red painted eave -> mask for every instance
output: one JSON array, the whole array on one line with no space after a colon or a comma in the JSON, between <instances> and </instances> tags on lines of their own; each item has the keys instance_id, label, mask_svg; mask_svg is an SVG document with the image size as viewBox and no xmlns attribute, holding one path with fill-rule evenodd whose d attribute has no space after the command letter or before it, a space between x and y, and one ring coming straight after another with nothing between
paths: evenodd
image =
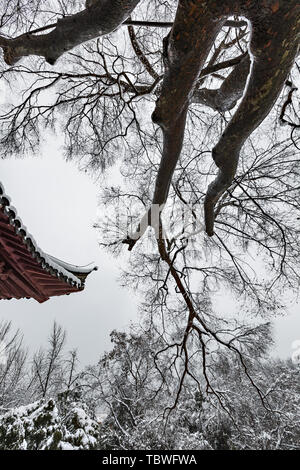
<instances>
[{"instance_id":1,"label":"red painted eave","mask_svg":"<svg viewBox=\"0 0 300 470\"><path fill-rule=\"evenodd\" d=\"M0 299L10 299L33 298L41 303L53 296L59 296L82 291L84 288L84 281L87 275L95 268L87 269L81 275L79 267L77 275L66 269L69 266L74 266L62 262L59 266L59 261L47 255L37 248L34 241L26 232L19 219L16 217L15 210L10 209L8 198L5 197L3 188L0 184Z\"/></svg>"}]
</instances>

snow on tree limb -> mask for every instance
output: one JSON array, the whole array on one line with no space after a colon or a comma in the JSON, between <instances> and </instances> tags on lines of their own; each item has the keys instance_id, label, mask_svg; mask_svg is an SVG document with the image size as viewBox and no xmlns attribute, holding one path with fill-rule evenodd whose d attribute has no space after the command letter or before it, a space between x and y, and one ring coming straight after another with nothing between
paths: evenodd
<instances>
[{"instance_id":1,"label":"snow on tree limb","mask_svg":"<svg viewBox=\"0 0 300 470\"><path fill-rule=\"evenodd\" d=\"M53 65L61 55L75 47L85 42L100 36L105 35L115 30L118 26L124 22L138 4L140 0L95 0L92 5L76 14L59 19L55 28L48 34L35 35L27 33L13 39L9 39L0 35L0 46L4 51L4 60L8 65L12 65L16 63L23 57L31 55L36 55L44 57L49 64Z\"/></svg>"}]
</instances>

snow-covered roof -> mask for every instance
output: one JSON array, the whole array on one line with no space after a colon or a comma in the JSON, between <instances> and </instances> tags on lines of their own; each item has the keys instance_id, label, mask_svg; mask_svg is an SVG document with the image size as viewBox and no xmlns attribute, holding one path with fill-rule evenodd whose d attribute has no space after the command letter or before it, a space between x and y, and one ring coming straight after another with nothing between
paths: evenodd
<instances>
[{"instance_id":1,"label":"snow-covered roof","mask_svg":"<svg viewBox=\"0 0 300 470\"><path fill-rule=\"evenodd\" d=\"M6 221L13 229L14 233L17 237L18 243L20 239L30 253L36 264L44 271L54 277L66 283L75 290L83 290L85 279L92 271L98 269L93 263L82 267L64 262L46 253L40 249L34 238L29 232L18 215L16 209L12 206L10 198L6 194L3 186L0 182L0 209ZM8 242L7 235L2 235L7 232L0 232L0 262L1 260L1 245L3 251ZM14 246L17 244L14 240ZM3 238L7 238L4 242Z\"/></svg>"}]
</instances>

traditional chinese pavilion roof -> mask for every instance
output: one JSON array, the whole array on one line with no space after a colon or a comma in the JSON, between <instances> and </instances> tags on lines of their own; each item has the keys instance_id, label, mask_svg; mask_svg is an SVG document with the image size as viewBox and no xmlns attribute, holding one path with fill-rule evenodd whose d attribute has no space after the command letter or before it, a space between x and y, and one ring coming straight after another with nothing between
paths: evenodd
<instances>
[{"instance_id":1,"label":"traditional chinese pavilion roof","mask_svg":"<svg viewBox=\"0 0 300 470\"><path fill-rule=\"evenodd\" d=\"M47 254L38 247L34 239L17 215L16 209L11 205L9 197L5 193L3 187L0 182L0 299L10 299L33 298L41 303L53 296L63 295L82 291L84 288L85 279L93 270L97 269L94 265L90 265L83 267L72 265Z\"/></svg>"}]
</instances>

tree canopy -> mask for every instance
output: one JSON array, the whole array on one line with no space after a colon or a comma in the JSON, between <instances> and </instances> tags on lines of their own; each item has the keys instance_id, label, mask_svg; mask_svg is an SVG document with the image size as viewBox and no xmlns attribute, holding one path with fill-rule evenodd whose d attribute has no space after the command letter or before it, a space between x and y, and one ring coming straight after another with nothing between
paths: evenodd
<instances>
[{"instance_id":1,"label":"tree canopy","mask_svg":"<svg viewBox=\"0 0 300 470\"><path fill-rule=\"evenodd\" d=\"M170 414L168 407L173 397L173 390L178 378L169 370L167 358L171 351L165 351L165 364L161 363L162 369L158 368L153 361L153 347L156 342L161 346L162 340L155 331L141 332L135 329L128 333L113 331L111 335L112 350L102 355L98 362L80 370L76 352L66 355L62 341L65 332L54 323L49 339L48 347L36 353L31 368L30 361L20 362L20 355L11 356L16 345L21 353L24 348L17 339L12 340L6 352L12 357L5 371L0 364L0 449L9 450L141 450L290 450L299 450L299 365L289 360L257 359L251 368L251 374L262 389L267 384L266 396L270 409L265 406L249 386L247 378L237 361L227 356L219 356L214 363L214 378L222 393L221 403L203 390L195 388L193 380L186 380L176 407ZM9 324L1 324L6 340L9 333L15 336ZM17 367L22 374L12 374ZM8 394L7 384L12 385Z\"/></svg>"},{"instance_id":2,"label":"tree canopy","mask_svg":"<svg viewBox=\"0 0 300 470\"><path fill-rule=\"evenodd\" d=\"M1 80L6 86L8 100L0 115L1 156L37 151L46 129L64 131L66 157L77 161L80 168L97 176L115 163L122 177L121 183L103 185L100 196L106 213L97 224L102 245L116 255L129 247L128 266L124 271L122 283L142 293L142 330L159 332L159 339L153 346L153 362L164 377L168 372L177 377L177 392L170 410L177 405L185 380L190 380L220 401L223 397L214 374L216 361L225 354L238 361L249 382L267 408L266 392L251 376L252 361L265 354L270 333L266 318L282 309L281 291L299 288L299 100L297 96L300 70L297 61L299 42L299 3L295 0L227 1L103 0L66 2L62 0L11 0L0 6L1 27L0 44L3 50ZM240 304L241 315L219 314L214 309L213 294L227 289L234 293Z\"/></svg>"}]
</instances>

